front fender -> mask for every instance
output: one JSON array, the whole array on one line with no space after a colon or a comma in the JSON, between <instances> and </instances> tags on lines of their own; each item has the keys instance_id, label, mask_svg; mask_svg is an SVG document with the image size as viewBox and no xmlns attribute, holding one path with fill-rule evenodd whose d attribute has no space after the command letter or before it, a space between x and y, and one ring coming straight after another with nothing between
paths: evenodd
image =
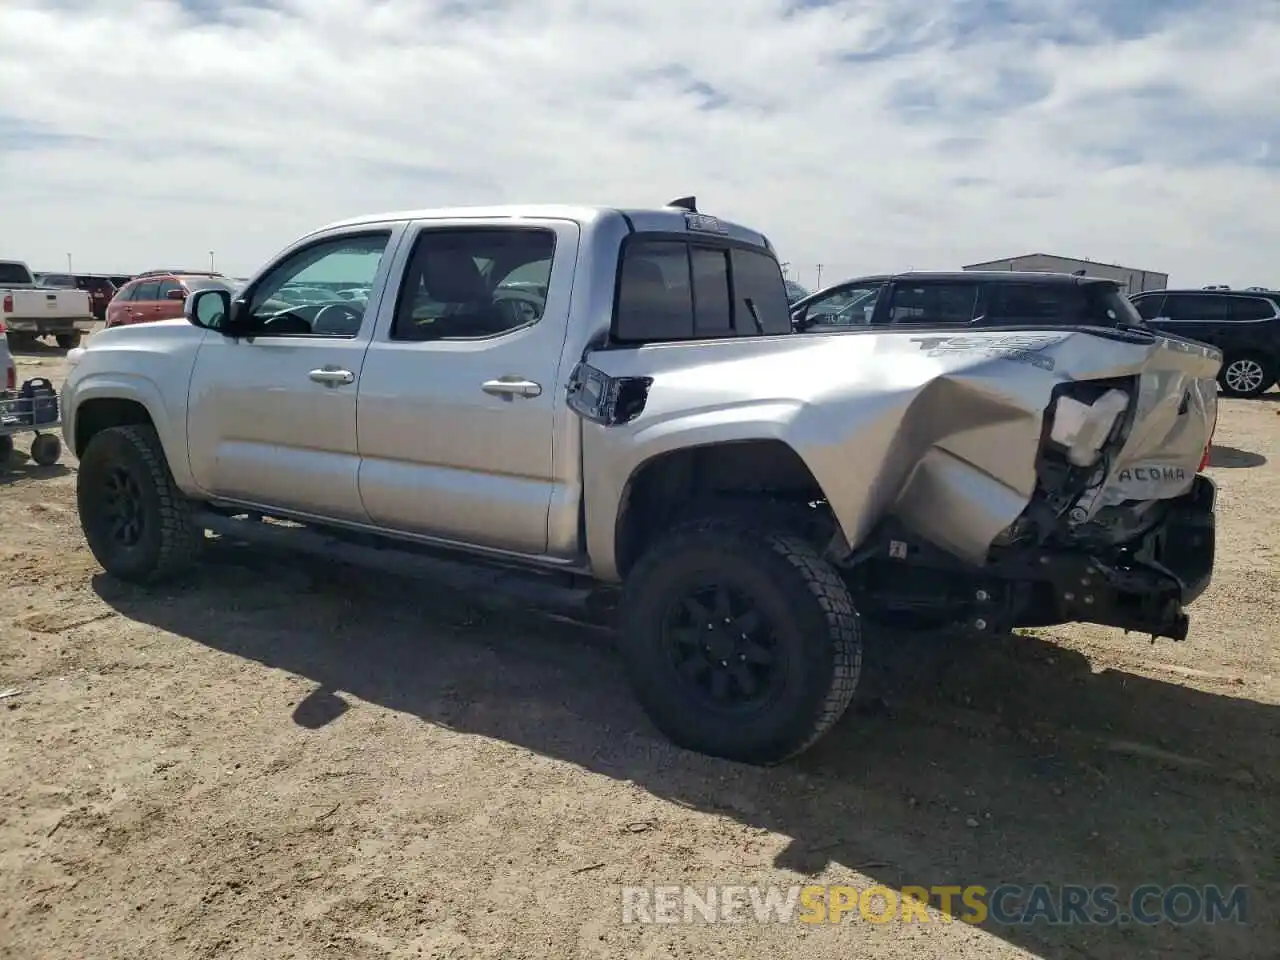
<instances>
[{"instance_id":1,"label":"front fender","mask_svg":"<svg viewBox=\"0 0 1280 960\"><path fill-rule=\"evenodd\" d=\"M188 494L201 492L190 471L185 424L185 392L182 397L182 409L174 409L172 404L167 404L157 383L142 374L113 370L92 372L88 371L68 379L62 394L63 438L68 449L76 451L76 423L80 410L89 402L102 399L131 401L140 404L147 412L160 438L170 469L179 488Z\"/></svg>"}]
</instances>

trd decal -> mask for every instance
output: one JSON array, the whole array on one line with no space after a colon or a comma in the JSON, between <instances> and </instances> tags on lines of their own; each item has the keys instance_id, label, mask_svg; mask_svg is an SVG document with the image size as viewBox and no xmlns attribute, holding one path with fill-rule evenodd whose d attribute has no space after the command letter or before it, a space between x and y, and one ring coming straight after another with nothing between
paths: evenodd
<instances>
[{"instance_id":1,"label":"trd decal","mask_svg":"<svg viewBox=\"0 0 1280 960\"><path fill-rule=\"evenodd\" d=\"M943 335L912 338L912 342L918 343L926 356L937 357L967 353L978 353L994 358L1032 365L1047 371L1054 371L1056 363L1053 357L1039 353L1044 347L1060 342L1064 337L1033 334L1009 334L1005 335Z\"/></svg>"}]
</instances>

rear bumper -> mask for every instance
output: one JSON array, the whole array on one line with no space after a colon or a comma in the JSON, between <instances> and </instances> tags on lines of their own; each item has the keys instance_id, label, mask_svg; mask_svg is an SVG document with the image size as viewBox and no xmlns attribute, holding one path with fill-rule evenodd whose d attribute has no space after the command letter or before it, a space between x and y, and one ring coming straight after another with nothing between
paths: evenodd
<instances>
[{"instance_id":1,"label":"rear bumper","mask_svg":"<svg viewBox=\"0 0 1280 960\"><path fill-rule=\"evenodd\" d=\"M16 333L33 335L37 336L63 334L77 332L86 333L91 332L97 321L93 316L50 318L46 317L11 317L4 320L9 331Z\"/></svg>"},{"instance_id":2,"label":"rear bumper","mask_svg":"<svg viewBox=\"0 0 1280 960\"><path fill-rule=\"evenodd\" d=\"M1195 475L1190 491L1167 504L1157 523L1140 536L1120 544L1090 546L1062 542L1008 547L995 552L980 568L925 541L897 521L887 521L841 565L861 611L872 620L890 623L943 624L970 634L999 635L1017 627L1044 627L1075 622L1087 622L1181 640L1186 638L1190 622L1185 610L1210 586L1215 560L1215 484L1203 475Z\"/></svg>"},{"instance_id":3,"label":"rear bumper","mask_svg":"<svg viewBox=\"0 0 1280 960\"><path fill-rule=\"evenodd\" d=\"M1046 609L1052 611L1053 622L1091 622L1181 640L1186 638L1189 622L1185 609L1203 594L1212 581L1216 544L1215 514L1216 486L1208 477L1197 475L1189 492L1172 503L1163 523L1120 551L1104 557L1078 552L1043 552L1033 561L1038 570L1035 613L1023 625L1044 625Z\"/></svg>"}]
</instances>

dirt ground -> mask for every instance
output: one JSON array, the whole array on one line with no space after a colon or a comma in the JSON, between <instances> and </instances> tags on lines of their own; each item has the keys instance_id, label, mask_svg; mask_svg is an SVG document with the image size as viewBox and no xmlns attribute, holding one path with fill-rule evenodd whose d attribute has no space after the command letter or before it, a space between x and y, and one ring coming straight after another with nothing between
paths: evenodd
<instances>
[{"instance_id":1,"label":"dirt ground","mask_svg":"<svg viewBox=\"0 0 1280 960\"><path fill-rule=\"evenodd\" d=\"M0 703L0 957L16 960L144 958L602 958L721 957L904 958L1275 957L1280 943L1280 707L1280 393L1256 401L1224 401L1211 473L1221 486L1218 568L1212 590L1193 607L1192 637L1181 645L1090 627L1056 629L972 649L896 648L894 664L826 740L794 764L763 771L676 751L653 731L628 694L606 632L508 608L486 607L430 584L220 545L190 583L147 593L103 577L83 544L74 507L74 458L46 470L19 458L0 479L0 689L17 688ZM868 885L1135 884L1249 885L1246 924L1086 926L908 923L636 925L622 923L622 885L813 883ZM18 357L20 377L62 375L60 353L48 349Z\"/></svg>"}]
</instances>

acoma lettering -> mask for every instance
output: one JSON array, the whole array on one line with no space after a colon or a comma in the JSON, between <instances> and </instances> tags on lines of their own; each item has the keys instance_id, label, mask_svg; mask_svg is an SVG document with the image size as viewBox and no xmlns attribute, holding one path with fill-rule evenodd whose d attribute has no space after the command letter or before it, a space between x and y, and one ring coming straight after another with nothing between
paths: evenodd
<instances>
[{"instance_id":1,"label":"acoma lettering","mask_svg":"<svg viewBox=\"0 0 1280 960\"><path fill-rule=\"evenodd\" d=\"M1117 483L1134 482L1184 481L1187 475L1185 468L1164 466L1144 467L1122 468L1117 477Z\"/></svg>"}]
</instances>

